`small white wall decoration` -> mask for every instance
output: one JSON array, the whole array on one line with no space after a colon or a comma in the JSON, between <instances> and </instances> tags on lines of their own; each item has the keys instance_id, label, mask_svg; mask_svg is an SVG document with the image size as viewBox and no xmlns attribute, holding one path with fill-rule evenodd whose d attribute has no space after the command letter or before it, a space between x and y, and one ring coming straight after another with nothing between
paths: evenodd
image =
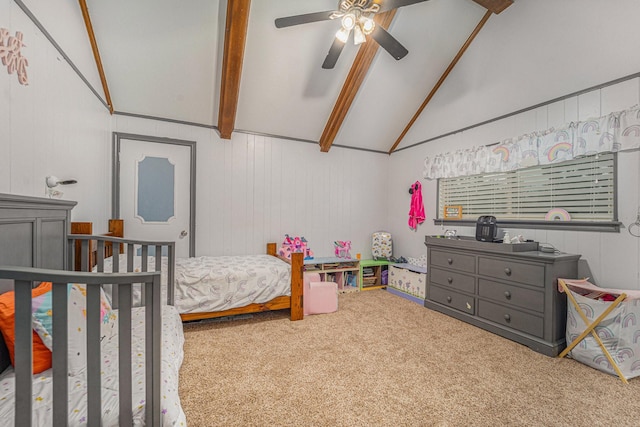
<instances>
[{"instance_id":1,"label":"small white wall decoration","mask_svg":"<svg viewBox=\"0 0 640 427\"><path fill-rule=\"evenodd\" d=\"M6 28L0 28L0 56L3 66L6 66L9 74L17 73L19 83L23 85L28 85L28 81L26 69L28 65L28 61L21 53L21 48L26 45L22 42L23 34L17 30L15 36L11 36Z\"/></svg>"}]
</instances>

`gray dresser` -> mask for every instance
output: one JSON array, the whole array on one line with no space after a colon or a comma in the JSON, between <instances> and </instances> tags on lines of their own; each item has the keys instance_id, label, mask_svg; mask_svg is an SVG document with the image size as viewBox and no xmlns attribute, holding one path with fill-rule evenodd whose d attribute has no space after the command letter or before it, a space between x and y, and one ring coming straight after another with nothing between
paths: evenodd
<instances>
[{"instance_id":1,"label":"gray dresser","mask_svg":"<svg viewBox=\"0 0 640 427\"><path fill-rule=\"evenodd\" d=\"M472 238L460 238L450 239L427 236L425 242L428 249L428 281L425 307L433 309L525 345L537 352L556 357L565 347L566 296L557 291L557 278L577 278L579 255L565 254L550 254L534 251L516 251L527 246L519 247L497 243L479 242Z\"/></svg>"}]
</instances>

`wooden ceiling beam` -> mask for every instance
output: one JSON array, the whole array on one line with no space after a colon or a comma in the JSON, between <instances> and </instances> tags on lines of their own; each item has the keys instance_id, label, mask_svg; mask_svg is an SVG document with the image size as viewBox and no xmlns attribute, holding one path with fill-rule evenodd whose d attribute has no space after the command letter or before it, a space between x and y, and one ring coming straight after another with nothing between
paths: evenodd
<instances>
[{"instance_id":1,"label":"wooden ceiling beam","mask_svg":"<svg viewBox=\"0 0 640 427\"><path fill-rule=\"evenodd\" d=\"M329 151L366 76L374 58L378 50L379 46L370 36L367 36L367 41L361 45L329 118L326 124L319 142L322 153ZM389 27L398 9L394 9L387 12L377 14L374 18L376 25L380 25L385 29Z\"/></svg>"},{"instance_id":2,"label":"wooden ceiling beam","mask_svg":"<svg viewBox=\"0 0 640 427\"><path fill-rule=\"evenodd\" d=\"M513 0L472 0L475 2L495 14L498 14L513 4Z\"/></svg>"},{"instance_id":3,"label":"wooden ceiling beam","mask_svg":"<svg viewBox=\"0 0 640 427\"><path fill-rule=\"evenodd\" d=\"M91 45L94 57L101 81L107 105L111 114L113 115L114 109L109 90L100 55L92 25L87 5L85 0L79 0L79 3Z\"/></svg>"},{"instance_id":4,"label":"wooden ceiling beam","mask_svg":"<svg viewBox=\"0 0 640 427\"><path fill-rule=\"evenodd\" d=\"M417 111L404 129L391 148L388 153L391 154L397 147L413 125L419 116L442 85L471 43L483 27L492 14L491 10L488 10L484 15L471 34L452 61L433 88Z\"/></svg>"},{"instance_id":5,"label":"wooden ceiling beam","mask_svg":"<svg viewBox=\"0 0 640 427\"><path fill-rule=\"evenodd\" d=\"M228 0L227 6L223 61L218 120L218 130L221 138L230 139L235 126L235 121L239 96L242 69L249 17L249 13L251 0Z\"/></svg>"}]
</instances>

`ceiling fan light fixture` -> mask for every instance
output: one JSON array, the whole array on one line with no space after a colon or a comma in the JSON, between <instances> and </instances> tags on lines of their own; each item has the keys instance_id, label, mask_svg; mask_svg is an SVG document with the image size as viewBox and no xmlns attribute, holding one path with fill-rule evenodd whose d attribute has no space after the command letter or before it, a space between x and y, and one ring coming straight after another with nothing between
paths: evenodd
<instances>
[{"instance_id":1,"label":"ceiling fan light fixture","mask_svg":"<svg viewBox=\"0 0 640 427\"><path fill-rule=\"evenodd\" d=\"M354 13L351 12L346 14L342 17L342 27L347 30L349 31L353 29L356 24L356 17Z\"/></svg>"},{"instance_id":2,"label":"ceiling fan light fixture","mask_svg":"<svg viewBox=\"0 0 640 427\"><path fill-rule=\"evenodd\" d=\"M343 27L339 29L336 34L336 38L343 43L346 43L348 39L350 32L350 30L348 30Z\"/></svg>"},{"instance_id":3,"label":"ceiling fan light fixture","mask_svg":"<svg viewBox=\"0 0 640 427\"><path fill-rule=\"evenodd\" d=\"M374 20L370 17L362 17L360 21L360 26L364 34L367 35L371 34L375 28L375 24Z\"/></svg>"}]
</instances>

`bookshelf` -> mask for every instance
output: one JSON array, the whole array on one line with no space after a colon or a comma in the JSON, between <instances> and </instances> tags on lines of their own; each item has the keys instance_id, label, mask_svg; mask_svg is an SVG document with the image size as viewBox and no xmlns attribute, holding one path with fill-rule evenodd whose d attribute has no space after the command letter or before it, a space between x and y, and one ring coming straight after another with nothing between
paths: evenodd
<instances>
[{"instance_id":1,"label":"bookshelf","mask_svg":"<svg viewBox=\"0 0 640 427\"><path fill-rule=\"evenodd\" d=\"M320 274L321 281L332 282L337 283L339 292L342 293L358 291L360 287L359 275L360 271L359 260L355 259L330 257L324 258L316 258L304 261L304 268L305 272L315 272Z\"/></svg>"},{"instance_id":2,"label":"bookshelf","mask_svg":"<svg viewBox=\"0 0 640 427\"><path fill-rule=\"evenodd\" d=\"M359 276L360 290L368 290L386 288L388 281L384 280L387 273L383 273L387 271L388 273L389 261L385 260L362 260L360 263Z\"/></svg>"}]
</instances>

